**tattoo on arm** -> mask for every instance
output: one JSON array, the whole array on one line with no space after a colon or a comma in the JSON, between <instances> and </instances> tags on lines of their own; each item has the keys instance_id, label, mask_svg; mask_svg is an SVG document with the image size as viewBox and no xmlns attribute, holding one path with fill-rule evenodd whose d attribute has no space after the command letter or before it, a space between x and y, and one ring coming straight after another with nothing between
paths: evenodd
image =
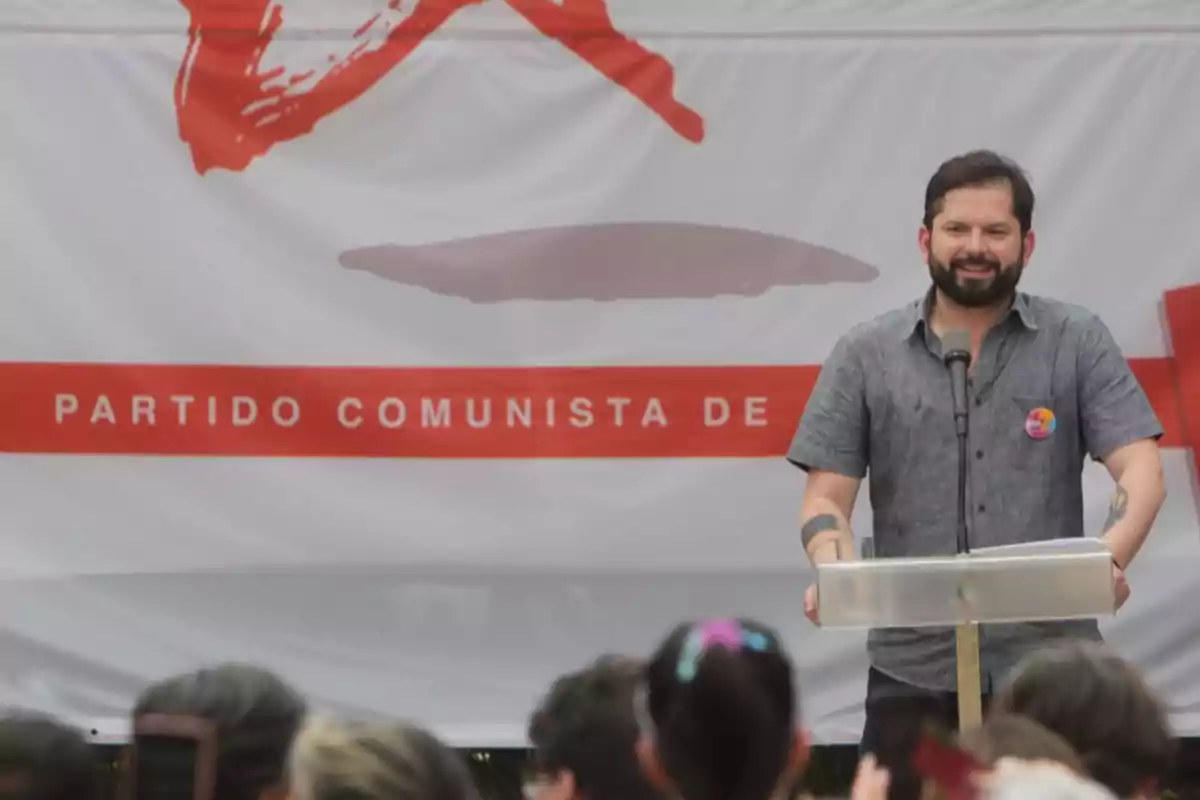
<instances>
[{"instance_id":1,"label":"tattoo on arm","mask_svg":"<svg viewBox=\"0 0 1200 800\"><path fill-rule=\"evenodd\" d=\"M827 531L840 529L840 524L838 519L835 515L826 513L814 516L803 524L801 532L802 542L803 547L807 549L812 540L818 535Z\"/></svg>"},{"instance_id":2,"label":"tattoo on arm","mask_svg":"<svg viewBox=\"0 0 1200 800\"><path fill-rule=\"evenodd\" d=\"M1110 504L1109 513L1102 532L1107 532L1124 519L1127 510L1128 500L1128 494L1126 489L1122 486L1118 485L1114 496Z\"/></svg>"}]
</instances>

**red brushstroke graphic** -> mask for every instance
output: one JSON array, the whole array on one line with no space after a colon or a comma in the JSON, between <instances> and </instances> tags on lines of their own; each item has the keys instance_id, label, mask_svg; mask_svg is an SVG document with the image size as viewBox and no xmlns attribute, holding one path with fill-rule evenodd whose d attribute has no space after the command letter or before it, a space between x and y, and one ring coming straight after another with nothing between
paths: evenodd
<instances>
[{"instance_id":1,"label":"red brushstroke graphic","mask_svg":"<svg viewBox=\"0 0 1200 800\"><path fill-rule=\"evenodd\" d=\"M500 458L647 458L778 457L784 454L820 369L817 365L781 366L695 366L374 368L103 364L0 363L0 448L1 452L270 457ZM1165 305L1174 351L1171 357L1129 360L1164 427L1163 448L1190 448L1200 469L1200 286L1167 292Z\"/></svg>"},{"instance_id":2,"label":"red brushstroke graphic","mask_svg":"<svg viewBox=\"0 0 1200 800\"><path fill-rule=\"evenodd\" d=\"M376 48L365 40L342 58L331 56L331 67L308 89L301 85L316 77L313 70L287 75L284 68L263 69L264 54L284 24L284 10L277 0L180 0L190 14L189 41L174 87L180 137L190 147L195 168L201 174L216 168L241 171L276 144L309 134L317 122L356 100L404 60L460 10L485 0L413 0L413 11L388 31L385 41ZM675 97L675 70L668 61L617 30L602 0L505 0L543 35L561 43L615 84L627 90L687 141L700 142L704 137L704 120ZM353 33L359 40L379 24L381 14L375 14ZM402 0L389 0L388 9L398 10Z\"/></svg>"}]
</instances>

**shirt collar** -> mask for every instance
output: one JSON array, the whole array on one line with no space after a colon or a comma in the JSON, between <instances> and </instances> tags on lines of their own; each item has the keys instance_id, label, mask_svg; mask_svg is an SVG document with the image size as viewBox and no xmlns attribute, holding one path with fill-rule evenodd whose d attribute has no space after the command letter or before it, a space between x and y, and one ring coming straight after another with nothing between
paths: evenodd
<instances>
[{"instance_id":1,"label":"shirt collar","mask_svg":"<svg viewBox=\"0 0 1200 800\"><path fill-rule=\"evenodd\" d=\"M924 297L912 302L907 309L908 321L904 328L904 335L906 339L916 335L923 335L928 324L935 297L935 291L932 287ZM1028 330L1036 331L1038 327L1027 294L1017 292L1007 314L1002 318L1001 322L1015 318Z\"/></svg>"}]
</instances>

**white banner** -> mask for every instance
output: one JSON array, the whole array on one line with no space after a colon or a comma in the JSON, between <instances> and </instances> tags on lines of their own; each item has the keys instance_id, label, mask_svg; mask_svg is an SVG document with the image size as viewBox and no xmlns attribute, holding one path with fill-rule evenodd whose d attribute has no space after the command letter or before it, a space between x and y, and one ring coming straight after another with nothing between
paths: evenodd
<instances>
[{"instance_id":1,"label":"white banner","mask_svg":"<svg viewBox=\"0 0 1200 800\"><path fill-rule=\"evenodd\" d=\"M203 662L236 658L273 666L333 711L416 717L463 744L521 744L526 714L552 677L607 649L643 653L680 617L739 612L783 630L800 665L806 716L821 741L858 740L867 667L863 635L817 631L802 618L802 591L811 579L796 528L803 476L782 458L822 359L850 325L920 296L929 281L915 244L925 182L943 158L978 147L998 148L1028 168L1038 194L1038 250L1021 288L1085 305L1109 324L1162 418L1169 496L1150 541L1129 572L1133 599L1103 630L1169 700L1180 733L1200 735L1200 623L1189 608L1200 589L1200 237L1199 32L1192 3L989 3L975 16L946 1L899 4L751 2L686 4L664 0L523 0L317 3L313 0L19 1L0 9L0 73L4 290L0 301L0 701L68 715L119 738L129 701L145 682ZM1111 482L1092 464L1084 471L1089 529L1100 530ZM871 530L865 491L854 527Z\"/></svg>"}]
</instances>

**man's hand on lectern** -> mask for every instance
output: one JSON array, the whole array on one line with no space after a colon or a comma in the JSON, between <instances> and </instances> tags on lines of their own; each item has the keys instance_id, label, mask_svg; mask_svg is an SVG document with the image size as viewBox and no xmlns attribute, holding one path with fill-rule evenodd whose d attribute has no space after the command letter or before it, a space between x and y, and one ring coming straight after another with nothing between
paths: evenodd
<instances>
[{"instance_id":1,"label":"man's hand on lectern","mask_svg":"<svg viewBox=\"0 0 1200 800\"><path fill-rule=\"evenodd\" d=\"M1115 606L1114 610L1119 610L1125 603L1129 599L1131 592L1130 588L1126 580L1124 571L1120 568L1114 560L1112 565L1115 600ZM807 609L807 594L806 596L806 611Z\"/></svg>"},{"instance_id":2,"label":"man's hand on lectern","mask_svg":"<svg viewBox=\"0 0 1200 800\"><path fill-rule=\"evenodd\" d=\"M808 472L801 512L801 541L809 560L814 566L843 559L853 558L854 541L849 522L862 479L815 469ZM805 615L815 624L819 624L819 601L816 584L806 588L804 599Z\"/></svg>"},{"instance_id":3,"label":"man's hand on lectern","mask_svg":"<svg viewBox=\"0 0 1200 800\"><path fill-rule=\"evenodd\" d=\"M804 612L806 617L815 624L819 624L819 614L817 588L816 584L811 584L806 590L804 596Z\"/></svg>"}]
</instances>

